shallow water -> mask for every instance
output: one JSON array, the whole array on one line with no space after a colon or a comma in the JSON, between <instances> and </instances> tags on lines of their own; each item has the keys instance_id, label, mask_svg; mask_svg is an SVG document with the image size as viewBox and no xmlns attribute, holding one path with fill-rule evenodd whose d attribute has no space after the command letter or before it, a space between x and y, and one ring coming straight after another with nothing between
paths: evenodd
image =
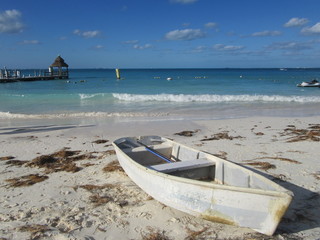
<instances>
[{"instance_id":1,"label":"shallow water","mask_svg":"<svg viewBox=\"0 0 320 240\"><path fill-rule=\"evenodd\" d=\"M320 75L320 69L287 69L283 70L277 69L128 69L120 70L122 79L117 81L114 69L70 69L70 80L59 80L28 82L2 83L0 90L0 119L5 120L12 119L60 119L98 117L141 117L181 119L215 119L254 116L309 116L320 115L320 88L300 88L295 86L300 82L315 79ZM33 70L26 70L26 76L28 71L32 74Z\"/></svg>"}]
</instances>

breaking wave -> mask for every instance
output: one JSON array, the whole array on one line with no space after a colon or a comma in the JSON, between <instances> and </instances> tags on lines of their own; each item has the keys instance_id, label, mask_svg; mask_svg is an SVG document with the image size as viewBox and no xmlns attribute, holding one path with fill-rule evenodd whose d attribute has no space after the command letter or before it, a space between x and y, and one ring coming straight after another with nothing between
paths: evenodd
<instances>
[{"instance_id":1,"label":"breaking wave","mask_svg":"<svg viewBox=\"0 0 320 240\"><path fill-rule=\"evenodd\" d=\"M58 119L73 118L77 118L98 117L151 117L162 116L166 116L169 114L165 113L153 113L133 112L115 112L111 113L105 112L89 112L69 113L47 114L26 114L16 113L4 112L0 112L0 119Z\"/></svg>"},{"instance_id":2,"label":"breaking wave","mask_svg":"<svg viewBox=\"0 0 320 240\"><path fill-rule=\"evenodd\" d=\"M100 97L105 97L105 94L103 93L87 94L80 93L79 95L80 99L88 99Z\"/></svg>"},{"instance_id":3,"label":"breaking wave","mask_svg":"<svg viewBox=\"0 0 320 240\"><path fill-rule=\"evenodd\" d=\"M135 102L144 102L148 101L165 102L179 102L183 103L198 102L226 103L231 102L264 102L268 103L273 102L280 102L311 103L320 103L320 97L316 96L292 96L270 95L212 95L208 94L198 95L176 94L157 94L153 95L131 94L127 94L113 93L113 97L117 99L122 101Z\"/></svg>"}]
</instances>

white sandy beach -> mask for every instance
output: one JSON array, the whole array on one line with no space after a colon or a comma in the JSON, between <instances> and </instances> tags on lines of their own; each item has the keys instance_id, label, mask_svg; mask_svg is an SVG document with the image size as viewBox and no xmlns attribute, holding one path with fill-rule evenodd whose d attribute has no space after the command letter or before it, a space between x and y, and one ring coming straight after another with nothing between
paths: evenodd
<instances>
[{"instance_id":1,"label":"white sandy beach","mask_svg":"<svg viewBox=\"0 0 320 240\"><path fill-rule=\"evenodd\" d=\"M320 239L320 170L319 165L320 117L304 118L291 118L261 117L251 118L220 120L186 121L126 121L103 123L101 119L96 121L84 121L74 124L49 124L44 121L17 123L10 126L2 124L0 126L0 239L187 239ZM117 160L110 142L120 137L138 135L159 135L171 138L186 145L218 155L232 161L254 168L293 192L295 196L293 201L274 235L270 237L257 233L250 229L240 228L202 220L163 205L150 197L134 184L116 164L110 168L110 163ZM176 135L176 133L187 130L194 132L192 137ZM60 165L49 165L53 158L61 159ZM202 141L211 137L212 141Z\"/></svg>"}]
</instances>

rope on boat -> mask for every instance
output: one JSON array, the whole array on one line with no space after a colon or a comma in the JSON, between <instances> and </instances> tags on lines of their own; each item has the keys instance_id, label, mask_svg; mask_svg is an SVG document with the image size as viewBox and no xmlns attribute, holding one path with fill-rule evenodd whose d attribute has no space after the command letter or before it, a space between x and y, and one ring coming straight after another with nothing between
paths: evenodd
<instances>
[{"instance_id":1,"label":"rope on boat","mask_svg":"<svg viewBox=\"0 0 320 240\"><path fill-rule=\"evenodd\" d=\"M164 160L169 163L172 163L173 161L162 155L162 154L155 150L151 148L139 141L136 141L147 149L145 150L147 150L153 154Z\"/></svg>"}]
</instances>

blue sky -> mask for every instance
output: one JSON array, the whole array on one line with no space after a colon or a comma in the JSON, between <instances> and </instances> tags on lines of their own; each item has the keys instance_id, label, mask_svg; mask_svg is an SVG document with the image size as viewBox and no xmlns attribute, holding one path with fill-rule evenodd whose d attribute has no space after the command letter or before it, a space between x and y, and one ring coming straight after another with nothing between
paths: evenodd
<instances>
[{"instance_id":1,"label":"blue sky","mask_svg":"<svg viewBox=\"0 0 320 240\"><path fill-rule=\"evenodd\" d=\"M320 0L167 0L54 0L1 0L0 11L0 67L15 68L47 68L59 54L60 54L72 68L211 68L237 67L241 68L262 67L320 67Z\"/></svg>"}]
</instances>

